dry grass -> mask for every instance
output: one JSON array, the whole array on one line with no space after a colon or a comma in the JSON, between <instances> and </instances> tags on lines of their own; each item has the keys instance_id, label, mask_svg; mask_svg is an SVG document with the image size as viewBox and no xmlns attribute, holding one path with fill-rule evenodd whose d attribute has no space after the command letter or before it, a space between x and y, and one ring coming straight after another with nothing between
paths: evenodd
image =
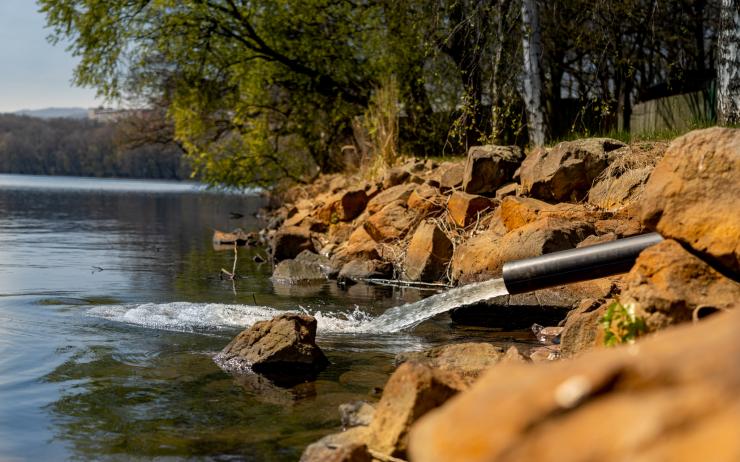
<instances>
[{"instance_id":1,"label":"dry grass","mask_svg":"<svg viewBox=\"0 0 740 462\"><path fill-rule=\"evenodd\" d=\"M361 164L366 177L375 178L382 174L386 169L395 166L400 157L398 149L399 117L399 87L395 78L389 78L374 92L367 110L362 119L355 124L355 137L359 147L359 151L363 154Z\"/></svg>"}]
</instances>

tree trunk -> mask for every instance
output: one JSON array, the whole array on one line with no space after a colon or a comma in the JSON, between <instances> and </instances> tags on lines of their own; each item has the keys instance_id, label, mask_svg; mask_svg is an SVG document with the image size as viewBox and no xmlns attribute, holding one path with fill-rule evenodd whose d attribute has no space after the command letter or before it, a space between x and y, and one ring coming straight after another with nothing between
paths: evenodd
<instances>
[{"instance_id":1,"label":"tree trunk","mask_svg":"<svg viewBox=\"0 0 740 462\"><path fill-rule=\"evenodd\" d=\"M546 126L544 118L544 111L542 105L542 98L543 88L540 67L540 60L542 53L538 12L536 0L522 0L522 20L523 42L523 78L524 98L530 143L535 146L544 146L546 135Z\"/></svg>"},{"instance_id":2,"label":"tree trunk","mask_svg":"<svg viewBox=\"0 0 740 462\"><path fill-rule=\"evenodd\" d=\"M717 116L719 125L740 124L740 0L722 0L721 7L720 27L718 43L718 54L717 73L718 77L717 94Z\"/></svg>"}]
</instances>

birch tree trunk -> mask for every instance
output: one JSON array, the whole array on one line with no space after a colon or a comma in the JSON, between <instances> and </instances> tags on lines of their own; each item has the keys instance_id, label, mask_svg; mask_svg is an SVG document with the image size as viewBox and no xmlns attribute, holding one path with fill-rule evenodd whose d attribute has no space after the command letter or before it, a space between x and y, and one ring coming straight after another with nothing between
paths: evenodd
<instances>
[{"instance_id":1,"label":"birch tree trunk","mask_svg":"<svg viewBox=\"0 0 740 462\"><path fill-rule=\"evenodd\" d=\"M546 128L542 103L543 87L540 68L540 59L542 52L538 11L536 0L522 0L523 62L523 77L524 99L530 143L535 146L544 146L546 135Z\"/></svg>"},{"instance_id":2,"label":"birch tree trunk","mask_svg":"<svg viewBox=\"0 0 740 462\"><path fill-rule=\"evenodd\" d=\"M718 42L717 83L717 115L719 124L724 125L740 123L740 0L721 0L720 27Z\"/></svg>"}]
</instances>

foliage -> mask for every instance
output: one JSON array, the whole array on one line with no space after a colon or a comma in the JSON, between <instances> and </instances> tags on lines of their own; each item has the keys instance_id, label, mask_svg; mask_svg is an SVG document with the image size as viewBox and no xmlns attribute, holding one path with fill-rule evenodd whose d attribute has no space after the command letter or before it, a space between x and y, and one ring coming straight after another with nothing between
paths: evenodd
<instances>
[{"instance_id":1,"label":"foliage","mask_svg":"<svg viewBox=\"0 0 740 462\"><path fill-rule=\"evenodd\" d=\"M397 82L392 77L375 91L363 118L363 128L367 131L368 137L367 162L369 175L373 176L387 168L394 166L399 158L398 143L399 95Z\"/></svg>"},{"instance_id":2,"label":"foliage","mask_svg":"<svg viewBox=\"0 0 740 462\"><path fill-rule=\"evenodd\" d=\"M190 168L180 149L176 145L147 142L130 145L120 143L121 131L128 129L125 122L114 124L104 124L87 120L63 119L44 119L6 114L0 116L0 172L7 173L109 177L180 179L190 177Z\"/></svg>"},{"instance_id":3,"label":"foliage","mask_svg":"<svg viewBox=\"0 0 740 462\"><path fill-rule=\"evenodd\" d=\"M608 306L604 316L599 320L605 332L604 344L607 346L613 346L625 343L633 343L635 339L646 332L645 319L635 314L635 306L632 304L623 305L619 300L615 300Z\"/></svg>"}]
</instances>

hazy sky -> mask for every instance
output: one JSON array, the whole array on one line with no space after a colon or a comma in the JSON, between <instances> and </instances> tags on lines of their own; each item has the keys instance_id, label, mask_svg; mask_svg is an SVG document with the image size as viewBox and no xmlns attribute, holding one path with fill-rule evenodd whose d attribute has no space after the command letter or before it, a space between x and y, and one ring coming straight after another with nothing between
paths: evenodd
<instances>
[{"instance_id":1,"label":"hazy sky","mask_svg":"<svg viewBox=\"0 0 740 462\"><path fill-rule=\"evenodd\" d=\"M48 29L44 28L45 20L44 15L38 12L38 6L34 0L0 0L0 112L10 112L22 109L36 109L48 107L91 107L99 105L95 98L95 90L77 88L70 84L76 62L62 43L54 46L47 42Z\"/></svg>"}]
</instances>

